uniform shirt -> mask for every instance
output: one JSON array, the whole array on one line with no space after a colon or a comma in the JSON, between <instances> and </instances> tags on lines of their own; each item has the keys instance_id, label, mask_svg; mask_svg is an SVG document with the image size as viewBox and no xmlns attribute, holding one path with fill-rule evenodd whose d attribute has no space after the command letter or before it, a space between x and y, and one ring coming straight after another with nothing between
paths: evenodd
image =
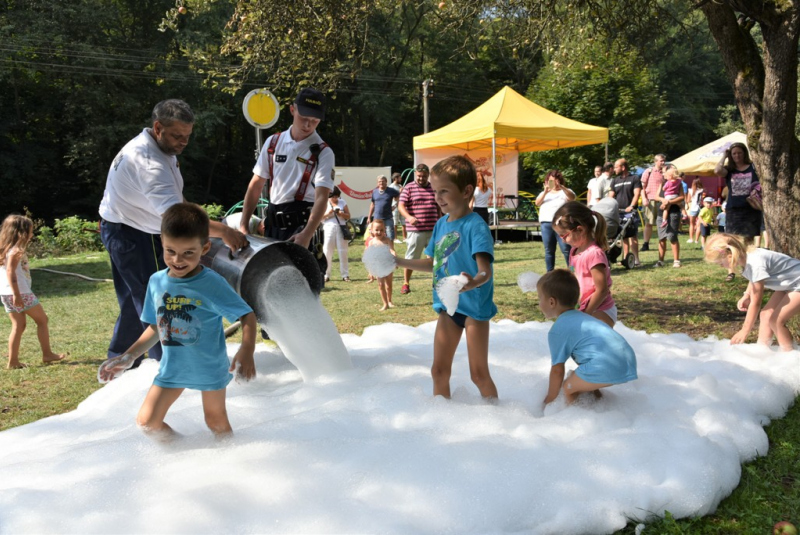
<instances>
[{"instance_id":1,"label":"uniform shirt","mask_svg":"<svg viewBox=\"0 0 800 535\"><path fill-rule=\"evenodd\" d=\"M159 371L154 381L154 385L166 388L190 388L198 390L218 390L225 387L233 376L228 371L230 364L227 354L222 317L234 321L253 311L221 276L209 269L203 268L196 276L185 278L169 277L167 268L151 275L140 320L157 327L163 351Z\"/></svg>"},{"instance_id":2,"label":"uniform shirt","mask_svg":"<svg viewBox=\"0 0 800 535\"><path fill-rule=\"evenodd\" d=\"M437 221L430 240L424 252L428 256L433 258L433 309L438 313L447 310L441 302L435 288L438 281L445 277L467 273L474 277L478 274L478 265L475 257L477 253L487 253L493 264L493 247L494 241L488 226L480 215L473 212L454 221L448 221L449 215L445 215ZM488 281L479 287L459 294L457 312L477 320L484 321L491 319L498 311L493 301L493 277Z\"/></svg>"},{"instance_id":3,"label":"uniform shirt","mask_svg":"<svg viewBox=\"0 0 800 535\"><path fill-rule=\"evenodd\" d=\"M280 135L273 157L273 170L274 176L269 194L270 201L274 204L282 204L295 201L295 196L300 185L307 161L312 155L310 148L313 144L321 145L323 141L316 131L307 138L301 141L295 141L291 135L291 127ZM325 187L332 190L334 183L332 175L335 164L335 157L332 149L328 146L318 154L316 165L312 171L311 177L303 198L306 202L315 202L315 187ZM274 134L265 141L258 159L253 169L255 175L268 180L272 177L269 171L269 157L268 150L273 136L278 134Z\"/></svg>"},{"instance_id":4,"label":"uniform shirt","mask_svg":"<svg viewBox=\"0 0 800 535\"><path fill-rule=\"evenodd\" d=\"M754 251L748 253L742 276L750 282L762 282L766 288L775 291L800 291L800 260L791 257L780 253L757 247Z\"/></svg>"},{"instance_id":5,"label":"uniform shirt","mask_svg":"<svg viewBox=\"0 0 800 535\"><path fill-rule=\"evenodd\" d=\"M578 365L575 374L585 381L596 384L618 384L637 379L636 357L632 348L622 336L600 320L577 310L568 310L559 315L548 334L548 340L552 365L564 363L571 357Z\"/></svg>"},{"instance_id":6,"label":"uniform shirt","mask_svg":"<svg viewBox=\"0 0 800 535\"><path fill-rule=\"evenodd\" d=\"M399 199L399 202L404 204L407 211L413 217L417 218L417 222L413 226L407 222L406 227L409 232L425 232L433 230L433 228L440 216L438 206L435 200L435 194L429 181L424 188L415 182L411 182L404 187Z\"/></svg>"},{"instance_id":7,"label":"uniform shirt","mask_svg":"<svg viewBox=\"0 0 800 535\"><path fill-rule=\"evenodd\" d=\"M375 188L372 193L372 201L374 205L373 215L374 219L379 219L383 220L392 218L392 208L393 200L399 196L398 191L387 186L387 187L382 193L379 188Z\"/></svg>"},{"instance_id":8,"label":"uniform shirt","mask_svg":"<svg viewBox=\"0 0 800 535\"><path fill-rule=\"evenodd\" d=\"M99 209L99 214L104 220L114 223L121 223L150 234L161 234L161 215L172 205L184 201L182 192L184 183L176 156L168 155L162 151L148 129L144 129L137 137L127 143L117 155L112 163L108 173L105 191Z\"/></svg>"},{"instance_id":9,"label":"uniform shirt","mask_svg":"<svg viewBox=\"0 0 800 535\"><path fill-rule=\"evenodd\" d=\"M635 189L641 189L641 182L638 176L629 174L629 175L625 177L619 176L615 177L611 183L611 187L615 193L615 197L619 205L619 208L622 212L632 205L635 193L634 192Z\"/></svg>"}]
</instances>

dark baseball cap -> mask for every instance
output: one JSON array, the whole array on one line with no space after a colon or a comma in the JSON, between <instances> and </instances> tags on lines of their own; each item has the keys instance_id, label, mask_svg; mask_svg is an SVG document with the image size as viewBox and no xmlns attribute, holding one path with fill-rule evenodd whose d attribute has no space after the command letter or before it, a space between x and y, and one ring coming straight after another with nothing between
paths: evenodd
<instances>
[{"instance_id":1,"label":"dark baseball cap","mask_svg":"<svg viewBox=\"0 0 800 535\"><path fill-rule=\"evenodd\" d=\"M420 163L415 167L415 171L420 172L430 173L429 167L425 164L424 163Z\"/></svg>"},{"instance_id":2,"label":"dark baseball cap","mask_svg":"<svg viewBox=\"0 0 800 535\"><path fill-rule=\"evenodd\" d=\"M304 88L299 93L295 101L295 106L300 115L307 117L314 117L323 120L325 113L325 97L321 92L313 88Z\"/></svg>"}]
</instances>

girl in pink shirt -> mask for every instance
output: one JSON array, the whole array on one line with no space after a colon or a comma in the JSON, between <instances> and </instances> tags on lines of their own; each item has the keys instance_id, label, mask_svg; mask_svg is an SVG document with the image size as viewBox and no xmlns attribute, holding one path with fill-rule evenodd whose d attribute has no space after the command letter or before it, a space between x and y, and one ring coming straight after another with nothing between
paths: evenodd
<instances>
[{"instance_id":1,"label":"girl in pink shirt","mask_svg":"<svg viewBox=\"0 0 800 535\"><path fill-rule=\"evenodd\" d=\"M617 319L617 310L610 289L612 282L610 274L610 267L605 251L608 247L606 233L606 224L604 218L581 203L574 201L566 203L555 212L553 219L553 228L564 241L572 247L570 254L570 268L578 280L580 287L579 309L613 327Z\"/></svg>"}]
</instances>

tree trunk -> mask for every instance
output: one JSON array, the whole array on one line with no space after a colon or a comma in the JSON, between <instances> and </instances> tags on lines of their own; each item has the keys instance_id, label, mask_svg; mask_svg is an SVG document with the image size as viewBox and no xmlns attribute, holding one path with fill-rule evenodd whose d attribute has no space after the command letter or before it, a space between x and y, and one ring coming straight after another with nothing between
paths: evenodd
<instances>
[{"instance_id":1,"label":"tree trunk","mask_svg":"<svg viewBox=\"0 0 800 535\"><path fill-rule=\"evenodd\" d=\"M798 28L800 21L798 7L790 4L779 8L772 1L754 2L729 0L725 2L706 1L700 7L707 19L711 33L718 45L730 80L733 86L737 104L747 129L750 153L762 184L764 213L771 249L800 258L800 178L800 143L795 134L797 104ZM747 30L737 23L736 12L740 12L759 23L763 37L763 54Z\"/></svg>"}]
</instances>

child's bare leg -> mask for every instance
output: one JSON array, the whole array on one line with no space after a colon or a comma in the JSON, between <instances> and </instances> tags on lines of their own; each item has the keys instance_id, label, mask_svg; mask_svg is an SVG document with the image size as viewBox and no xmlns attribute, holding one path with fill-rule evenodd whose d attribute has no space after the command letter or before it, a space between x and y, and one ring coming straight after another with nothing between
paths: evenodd
<instances>
[{"instance_id":1,"label":"child's bare leg","mask_svg":"<svg viewBox=\"0 0 800 535\"><path fill-rule=\"evenodd\" d=\"M389 308L389 301L387 296L387 292L385 278L379 278L379 289L382 301L383 307L379 310L384 311Z\"/></svg>"},{"instance_id":2,"label":"child's bare leg","mask_svg":"<svg viewBox=\"0 0 800 535\"><path fill-rule=\"evenodd\" d=\"M391 273L385 278L386 284L386 288L387 298L389 309L394 307L392 300L393 282L393 273Z\"/></svg>"},{"instance_id":3,"label":"child's bare leg","mask_svg":"<svg viewBox=\"0 0 800 535\"><path fill-rule=\"evenodd\" d=\"M489 335L490 325L488 321L481 321L471 318L467 318L465 326L469 362L471 378L473 382L479 389L482 396L490 399L498 397L497 389L490 375L488 363L488 357Z\"/></svg>"},{"instance_id":4,"label":"child's bare leg","mask_svg":"<svg viewBox=\"0 0 800 535\"><path fill-rule=\"evenodd\" d=\"M575 402L579 394L583 392L593 392L605 387L611 386L611 384L590 383L582 379L576 374L573 373L565 380L562 387L567 405Z\"/></svg>"},{"instance_id":5,"label":"child's bare leg","mask_svg":"<svg viewBox=\"0 0 800 535\"><path fill-rule=\"evenodd\" d=\"M168 442L174 438L176 434L172 428L164 422L167 411L183 392L184 388L163 388L152 384L147 394L144 402L137 416L136 421L140 429L148 436L160 442Z\"/></svg>"},{"instance_id":6,"label":"child's bare leg","mask_svg":"<svg viewBox=\"0 0 800 535\"><path fill-rule=\"evenodd\" d=\"M434 339L434 358L431 370L433 382L433 392L434 396L441 395L446 398L450 398L450 380L453 358L462 334L463 329L456 324L445 312L440 312Z\"/></svg>"},{"instance_id":7,"label":"child's bare leg","mask_svg":"<svg viewBox=\"0 0 800 535\"><path fill-rule=\"evenodd\" d=\"M772 344L775 333L774 330L777 318L778 311L781 301L787 292L774 292L768 301L764 306L759 313L759 323L757 343L770 347Z\"/></svg>"},{"instance_id":8,"label":"child's bare leg","mask_svg":"<svg viewBox=\"0 0 800 535\"><path fill-rule=\"evenodd\" d=\"M43 362L47 363L59 361L65 358L66 354L57 354L53 352L50 345L50 341L48 323L48 318L42 306L38 304L25 312L37 323L37 334L42 352Z\"/></svg>"},{"instance_id":9,"label":"child's bare leg","mask_svg":"<svg viewBox=\"0 0 800 535\"><path fill-rule=\"evenodd\" d=\"M232 429L228 419L226 408L226 388L213 391L202 391L202 399L205 418L205 421L210 430L215 434L217 438L223 438L232 434Z\"/></svg>"},{"instance_id":10,"label":"child's bare leg","mask_svg":"<svg viewBox=\"0 0 800 535\"><path fill-rule=\"evenodd\" d=\"M772 328L777 338L778 343L783 351L791 351L793 348L793 337L786 324L790 319L800 313L800 292L787 292L776 309L775 317Z\"/></svg>"},{"instance_id":11,"label":"child's bare leg","mask_svg":"<svg viewBox=\"0 0 800 535\"><path fill-rule=\"evenodd\" d=\"M9 312L9 316L11 321L11 329L9 334L8 347L8 360L7 369L17 369L27 367L19 361L19 352L22 335L26 327L26 317L24 313Z\"/></svg>"}]
</instances>

